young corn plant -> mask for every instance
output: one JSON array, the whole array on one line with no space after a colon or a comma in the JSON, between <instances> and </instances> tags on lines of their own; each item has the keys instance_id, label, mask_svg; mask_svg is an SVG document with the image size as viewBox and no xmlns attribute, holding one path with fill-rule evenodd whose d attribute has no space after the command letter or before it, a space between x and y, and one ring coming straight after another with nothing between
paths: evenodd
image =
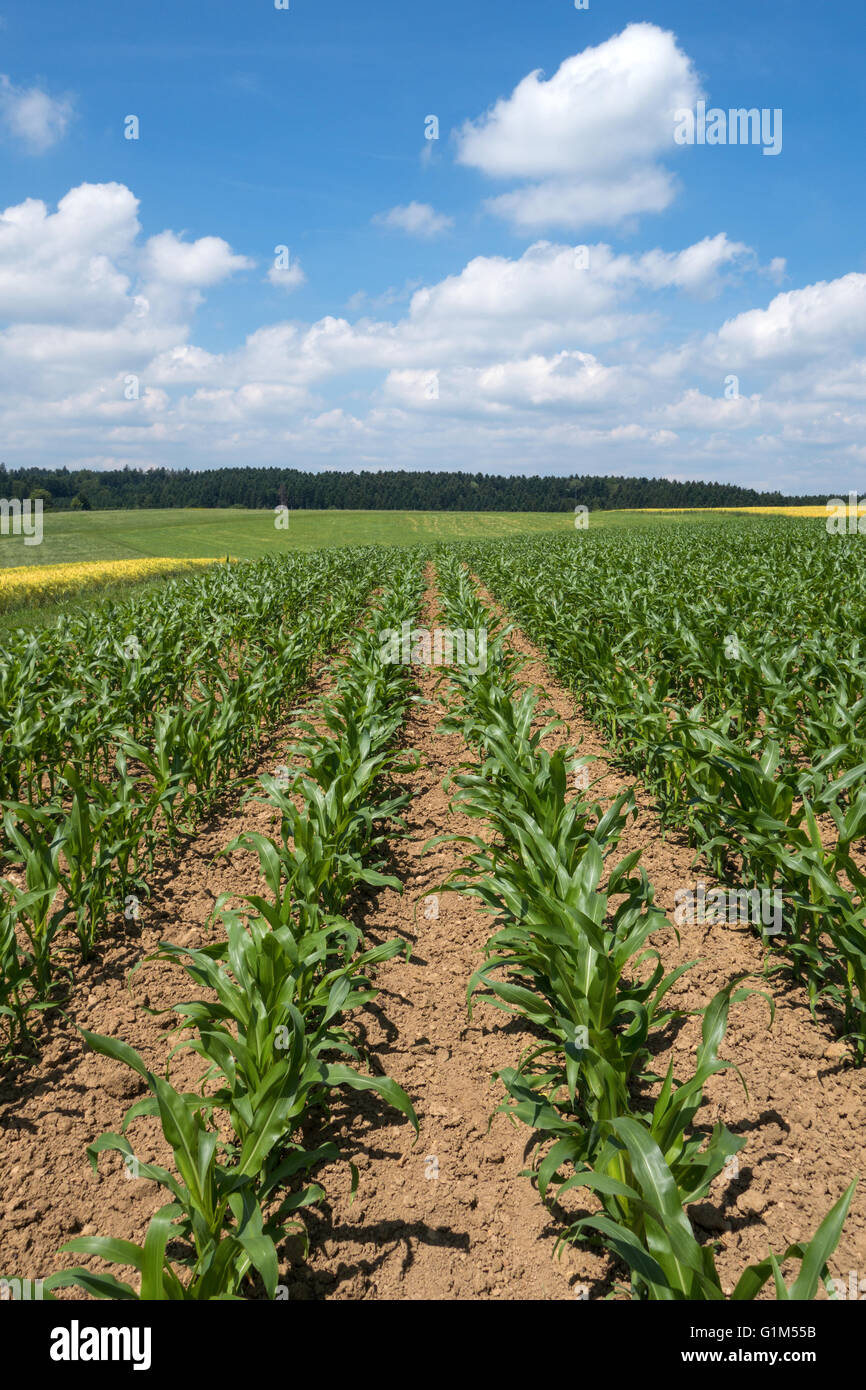
<instances>
[{"instance_id":1,"label":"young corn plant","mask_svg":"<svg viewBox=\"0 0 866 1390\"><path fill-rule=\"evenodd\" d=\"M682 1193L658 1143L640 1119L625 1114L611 1123L610 1160L603 1156L595 1169L577 1174L571 1181L594 1192L601 1201L604 1213L581 1218L562 1238L572 1240L589 1232L600 1234L604 1244L626 1264L632 1273L631 1297L651 1301L725 1301L712 1246L698 1243L682 1203ZM831 1297L835 1296L827 1262L835 1250L857 1185L854 1181L832 1207L809 1244L792 1244L779 1259L772 1254L744 1270L730 1296L730 1301L753 1301L771 1278L777 1301L812 1301L822 1283ZM787 1286L782 1276L782 1264L799 1259L800 1268L794 1283ZM609 1174L614 1154L628 1174L626 1181L612 1178Z\"/></svg>"},{"instance_id":2,"label":"young corn plant","mask_svg":"<svg viewBox=\"0 0 866 1390\"><path fill-rule=\"evenodd\" d=\"M59 830L56 811L35 808L25 803L6 807L3 819L3 831L8 847L2 857L14 863L23 863L25 886L23 891L7 880L0 880L8 896L6 912L7 959L14 977L19 973L10 965L15 922L21 928L30 946L29 965L26 975L35 990L37 1001L47 1001L55 976L52 958L52 945L67 916L66 905L58 902L60 885L62 880L61 852L65 846L63 831Z\"/></svg>"},{"instance_id":3,"label":"young corn plant","mask_svg":"<svg viewBox=\"0 0 866 1390\"><path fill-rule=\"evenodd\" d=\"M166 1079L152 1075L136 1052L121 1041L84 1032L85 1040L95 1051L131 1067L143 1078L151 1095L133 1105L125 1116L122 1133L104 1133L87 1151L96 1173L100 1152L119 1151L132 1177L155 1181L172 1198L153 1216L143 1245L105 1237L79 1237L61 1247L65 1251L99 1257L106 1262L135 1267L141 1275L138 1290L111 1274L94 1274L80 1266L49 1277L46 1288L77 1286L99 1299L197 1301L242 1298L254 1270L258 1272L269 1298L274 1297L279 1270L274 1240L281 1230L278 1216L267 1223L260 1203L268 1194L257 1188L255 1165L224 1164L219 1161L220 1137L213 1121L214 1104L197 1095L178 1093ZM173 1151L176 1175L161 1166L138 1161L125 1131L138 1116L158 1114L164 1134ZM311 1189L298 1200L315 1200L319 1190Z\"/></svg>"},{"instance_id":4,"label":"young corn plant","mask_svg":"<svg viewBox=\"0 0 866 1390\"><path fill-rule=\"evenodd\" d=\"M268 1192L277 1185L288 1161L299 1172L305 1151L293 1136L299 1124L317 1111L327 1112L330 1093L341 1086L377 1093L418 1127L409 1097L390 1078L365 1075L350 1065L328 1060L339 1053L357 1061L359 1057L339 1019L376 996L364 971L406 948L397 940L345 960L339 967L331 965L333 937L346 941L339 922L297 939L288 926L271 927L265 917L252 917L245 926L235 913L225 913L227 941L195 952L165 944L155 958L178 960L195 982L217 996L174 1005L186 1028L194 1028L198 1036L179 1045L197 1052L208 1064L201 1083L219 1082L219 1090L207 1092L210 1103L228 1112L234 1136L228 1149L241 1171L250 1173ZM310 1166L322 1157L318 1152L310 1157Z\"/></svg>"},{"instance_id":5,"label":"young corn plant","mask_svg":"<svg viewBox=\"0 0 866 1390\"><path fill-rule=\"evenodd\" d=\"M0 879L0 1018L3 1022L0 1038L4 1055L29 1042L30 1034L28 1022L31 1010L47 1007L47 1003L40 1000L36 992L33 977L33 955L20 947L16 931L18 916L17 890Z\"/></svg>"}]
</instances>

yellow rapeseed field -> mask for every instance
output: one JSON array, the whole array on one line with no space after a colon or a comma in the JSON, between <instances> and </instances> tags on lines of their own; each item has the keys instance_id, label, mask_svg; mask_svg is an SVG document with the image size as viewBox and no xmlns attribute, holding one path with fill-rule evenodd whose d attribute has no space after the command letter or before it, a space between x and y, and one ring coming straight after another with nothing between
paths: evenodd
<instances>
[{"instance_id":1,"label":"yellow rapeseed field","mask_svg":"<svg viewBox=\"0 0 866 1390\"><path fill-rule=\"evenodd\" d=\"M136 559L9 567L0 569L0 609L30 602L38 604L71 594L92 590L113 583L131 583L212 565L221 561L210 558L147 557Z\"/></svg>"},{"instance_id":2,"label":"yellow rapeseed field","mask_svg":"<svg viewBox=\"0 0 866 1390\"><path fill-rule=\"evenodd\" d=\"M644 511L672 513L681 513L689 511L740 512L755 514L782 515L800 518L827 518L829 514L827 505L800 505L798 506L740 506L701 508L643 508ZM848 504L842 503L847 509L848 515L866 515L866 503L853 507ZM841 508L834 508L832 513L841 512Z\"/></svg>"}]
</instances>

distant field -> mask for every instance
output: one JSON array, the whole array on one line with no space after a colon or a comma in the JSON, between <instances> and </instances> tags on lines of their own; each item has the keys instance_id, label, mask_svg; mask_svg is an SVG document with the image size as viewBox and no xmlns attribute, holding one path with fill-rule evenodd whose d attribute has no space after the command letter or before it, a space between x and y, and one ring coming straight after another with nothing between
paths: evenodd
<instances>
[{"instance_id":1,"label":"distant field","mask_svg":"<svg viewBox=\"0 0 866 1390\"><path fill-rule=\"evenodd\" d=\"M178 509L172 510L45 513L43 544L28 546L20 536L0 536L0 567L111 561L156 557L256 558L271 553L358 544L402 545L427 542L574 530L572 513L433 512L415 511L300 511L292 513L288 530L276 530L273 512L234 509ZM686 517L723 525L725 515L715 512L608 512L593 512L590 527L644 526L676 523Z\"/></svg>"},{"instance_id":2,"label":"distant field","mask_svg":"<svg viewBox=\"0 0 866 1390\"><path fill-rule=\"evenodd\" d=\"M241 509L173 509L169 510L45 513L42 544L25 545L23 536L0 536L0 633L16 627L45 627L72 608L88 607L105 598L120 599L132 588L160 587L174 570L194 560L255 559L266 555L361 544L396 545L496 538L544 533L576 535L573 513L434 512L414 511L300 511L292 513L288 530L276 530L273 512ZM667 511L598 511L589 517L589 530L667 528L689 521L717 528L733 521L731 512L706 509ZM739 517L760 526L761 517Z\"/></svg>"},{"instance_id":3,"label":"distant field","mask_svg":"<svg viewBox=\"0 0 866 1390\"><path fill-rule=\"evenodd\" d=\"M0 537L0 567L116 560L146 557L219 557L257 558L267 554L355 544L411 544L416 542L567 530L574 522L568 513L467 513L388 511L299 511L291 514L288 530L276 530L274 513L260 510L177 509L173 510L45 513L43 544L26 547L22 537Z\"/></svg>"}]
</instances>

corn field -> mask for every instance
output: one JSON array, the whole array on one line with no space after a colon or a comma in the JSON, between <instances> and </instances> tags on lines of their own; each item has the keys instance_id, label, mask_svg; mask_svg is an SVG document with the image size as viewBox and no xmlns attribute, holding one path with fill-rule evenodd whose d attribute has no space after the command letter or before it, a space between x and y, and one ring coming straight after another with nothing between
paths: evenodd
<instances>
[{"instance_id":1,"label":"corn field","mask_svg":"<svg viewBox=\"0 0 866 1390\"><path fill-rule=\"evenodd\" d=\"M542 1213L554 1245L537 1259L600 1260L606 1298L677 1303L838 1298L836 1255L858 1198L856 1165L828 1186L812 1228L731 1266L692 1217L719 1199L720 1181L751 1157L741 1110L761 1054L740 1058L728 1030L743 1010L760 1011L768 1035L789 998L838 1052L845 1086L866 1075L866 733L866 592L856 537L829 537L806 520L767 518L757 523L441 545L431 548L351 548L216 567L4 639L0 653L0 1043L10 1083L38 1068L61 1018L69 1022L82 1057L99 1057L133 1102L110 1128L90 1134L85 1158L95 1176L115 1161L143 1187L147 1217L121 1235L96 1228L68 1233L44 1282L46 1297L141 1301L276 1300L287 1285L287 1241L299 1267L316 1268L318 1236L335 1203L363 1203L369 1168L347 1114L392 1136L371 1151L380 1165L420 1164L438 1182L439 1157L420 1153L426 1094L404 1056L433 1046L424 1031L397 1046L420 952L419 916L435 924L455 901L482 921L481 946L464 976L445 965L429 1008L443 1010L451 989L465 1024L438 1034L441 1071L468 1029L494 1038L502 1060L485 1074L490 1105L464 1117L471 1134L500 1123L524 1146L508 1185ZM84 1026L80 991L94 987L132 915L147 918L210 826L235 824L208 864L225 882L193 943L166 931L135 959L127 981L169 980L157 1062L123 1036ZM664 840L729 895L770 894L779 922L758 921L744 962L711 984L695 958L674 958L681 923L663 910L645 858ZM592 730L618 783L612 792L528 665L534 660ZM390 935L376 917L377 904L403 900L405 927ZM447 801L434 819L416 805L420 784ZM238 892L229 866L247 863L255 891ZM447 750L445 778L432 774L434 740ZM688 1027L689 1053L670 1049Z\"/></svg>"},{"instance_id":2,"label":"corn field","mask_svg":"<svg viewBox=\"0 0 866 1390\"><path fill-rule=\"evenodd\" d=\"M765 524L756 554L753 535L733 525L719 537L703 537L684 527L675 538L630 537L627 546L589 544L564 555L561 542L486 550L477 569L498 596L542 641L551 662L605 732L625 771L643 778L667 823L682 827L719 878L782 894L785 928L774 945L807 988L813 1009L825 1002L836 1007L857 1062L866 1054L866 936L862 898L866 880L857 847L866 832L866 736L864 732L864 580L857 542L786 522Z\"/></svg>"}]
</instances>

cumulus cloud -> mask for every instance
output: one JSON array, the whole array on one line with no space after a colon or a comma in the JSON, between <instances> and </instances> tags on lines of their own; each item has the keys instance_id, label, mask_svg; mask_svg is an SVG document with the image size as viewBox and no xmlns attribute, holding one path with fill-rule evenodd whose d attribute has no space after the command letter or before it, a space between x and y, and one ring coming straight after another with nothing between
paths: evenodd
<instances>
[{"instance_id":1,"label":"cumulus cloud","mask_svg":"<svg viewBox=\"0 0 866 1390\"><path fill-rule=\"evenodd\" d=\"M454 466L497 469L573 469L581 456L602 470L761 479L776 485L814 489L816 461L841 460L834 488L847 482L843 466L861 467L866 416L866 275L856 274L791 290L719 324L714 333L679 332L674 316L679 296L708 300L734 280L740 291L782 271L778 261L762 268L753 249L721 232L685 247L618 254L606 241L577 246L539 240L518 256L476 256L451 276L384 298L409 300L393 322L375 317L373 300L356 301L365 316L271 322L217 354L194 342L195 311L202 297L254 264L216 235L191 240L173 229L142 236L138 200L122 183L74 187L52 209L36 198L0 211L0 420L7 461L196 466L247 460L277 464L292 452L323 466ZM740 375L740 396L728 400L724 381L730 372ZM131 374L141 388L132 401L123 392Z\"/></svg>"},{"instance_id":2,"label":"cumulus cloud","mask_svg":"<svg viewBox=\"0 0 866 1390\"><path fill-rule=\"evenodd\" d=\"M6 134L22 145L26 151L39 154L48 150L63 138L74 114L73 102L69 96L55 97L36 85L28 88L16 86L6 74L0 74L0 122Z\"/></svg>"},{"instance_id":3,"label":"cumulus cloud","mask_svg":"<svg viewBox=\"0 0 866 1390\"><path fill-rule=\"evenodd\" d=\"M700 429L742 429L760 424L766 411L758 394L752 397L740 396L728 398L721 395L712 397L695 388L689 388L678 401L667 404L660 409L659 413L667 423L681 429L688 427Z\"/></svg>"},{"instance_id":4,"label":"cumulus cloud","mask_svg":"<svg viewBox=\"0 0 866 1390\"><path fill-rule=\"evenodd\" d=\"M679 48L675 35L648 23L637 23L603 43L568 58L548 81L538 70L527 75L507 98L502 98L480 119L466 122L458 133L458 161L494 178L530 180L518 189L490 200L490 209L522 228L615 224L637 213L662 211L674 199L676 184L671 174L657 162L660 156L674 152L673 134L677 109L693 106L702 93L692 62Z\"/></svg>"},{"instance_id":5,"label":"cumulus cloud","mask_svg":"<svg viewBox=\"0 0 866 1390\"><path fill-rule=\"evenodd\" d=\"M214 236L187 243L168 230L139 244L138 200L125 185L113 183L79 185L64 196L53 213L41 200L29 199L0 213L0 315L14 326L46 323L56 327L76 327L85 334L124 325L133 333L160 322L183 323L200 296L199 291L213 286L238 270L249 268L254 263L233 253L226 242Z\"/></svg>"},{"instance_id":6,"label":"cumulus cloud","mask_svg":"<svg viewBox=\"0 0 866 1390\"><path fill-rule=\"evenodd\" d=\"M376 214L372 220L375 225L401 230L411 235L427 238L432 238L453 227L454 219L444 214L437 213L430 204L413 201L404 206L397 206L384 213Z\"/></svg>"},{"instance_id":7,"label":"cumulus cloud","mask_svg":"<svg viewBox=\"0 0 866 1390\"><path fill-rule=\"evenodd\" d=\"M717 293L722 287L722 272L727 268L753 268L756 263L754 251L743 243L730 241L724 232L707 238L681 251L673 253L651 250L634 259L635 275L649 286L657 289L674 287L702 297Z\"/></svg>"},{"instance_id":8,"label":"cumulus cloud","mask_svg":"<svg viewBox=\"0 0 866 1390\"><path fill-rule=\"evenodd\" d=\"M18 322L87 323L97 326L118 322L130 309L130 277L120 268L129 254L140 229L137 215L138 201L127 187L116 183L100 185L82 185L66 194L51 213L43 201L31 198L0 213L0 318Z\"/></svg>"},{"instance_id":9,"label":"cumulus cloud","mask_svg":"<svg viewBox=\"0 0 866 1390\"><path fill-rule=\"evenodd\" d=\"M750 310L726 322L717 334L707 339L706 348L720 361L767 362L809 357L818 354L837 353L841 345L866 338L866 274L853 272L833 281L825 281L777 295L767 308Z\"/></svg>"},{"instance_id":10,"label":"cumulus cloud","mask_svg":"<svg viewBox=\"0 0 866 1390\"><path fill-rule=\"evenodd\" d=\"M511 222L518 230L529 233L548 227L576 229L598 226L614 226L639 213L661 213L674 201L677 180L667 171L656 166L615 175L583 179L579 181L549 180L488 199L486 205L487 209Z\"/></svg>"},{"instance_id":11,"label":"cumulus cloud","mask_svg":"<svg viewBox=\"0 0 866 1390\"><path fill-rule=\"evenodd\" d=\"M202 288L214 285L235 271L252 268L255 263L245 257L233 254L228 244L220 238L211 236L201 238L194 242L185 242L171 231L165 231L149 239L143 259L145 273L159 282L191 288Z\"/></svg>"},{"instance_id":12,"label":"cumulus cloud","mask_svg":"<svg viewBox=\"0 0 866 1390\"><path fill-rule=\"evenodd\" d=\"M0 364L11 389L26 387L41 398L77 390L76 382L108 375L114 380L142 370L152 359L185 344L201 292L253 263L233 253L226 242L213 236L187 243L171 231L141 241L137 197L122 183L84 184L67 192L52 212L42 200L30 199L0 211L0 316L8 325L0 334Z\"/></svg>"},{"instance_id":13,"label":"cumulus cloud","mask_svg":"<svg viewBox=\"0 0 866 1390\"><path fill-rule=\"evenodd\" d=\"M479 368L457 367L433 374L413 369L395 370L389 373L383 389L385 399L396 402L411 410L431 410L430 401L446 400L449 409L474 414L513 414L537 407L604 406L615 401L621 403L630 390L626 374L618 368L605 367L593 354L563 351L548 357L536 354L528 358ZM430 384L435 374L437 394L431 393Z\"/></svg>"},{"instance_id":14,"label":"cumulus cloud","mask_svg":"<svg viewBox=\"0 0 866 1390\"><path fill-rule=\"evenodd\" d=\"M638 312L634 303L638 291L672 288L706 298L721 290L726 270L752 268L757 261L753 250L741 243L733 242L723 233L678 252L651 251L640 255L616 254L606 242L575 247L544 241L534 243L518 258L476 257L459 273L414 293L403 332L406 339L422 335L430 345L438 344L440 353L450 357L449 342L462 358L487 353L495 336L506 337L515 354L576 337L588 343L604 343L642 330L647 326L649 305L643 301Z\"/></svg>"},{"instance_id":15,"label":"cumulus cloud","mask_svg":"<svg viewBox=\"0 0 866 1390\"><path fill-rule=\"evenodd\" d=\"M149 380L155 384L166 386L178 386L213 380L220 370L223 359L221 355L215 355L193 345L185 344L170 349L155 356L149 364L148 373Z\"/></svg>"}]
</instances>

